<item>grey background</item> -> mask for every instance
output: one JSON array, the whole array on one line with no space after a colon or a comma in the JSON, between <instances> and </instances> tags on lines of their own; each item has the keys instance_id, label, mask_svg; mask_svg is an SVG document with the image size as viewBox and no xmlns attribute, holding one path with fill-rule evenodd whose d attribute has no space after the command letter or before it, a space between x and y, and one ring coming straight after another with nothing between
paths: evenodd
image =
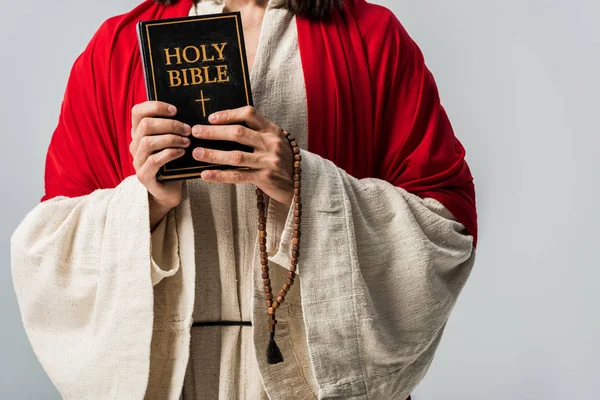
<instances>
[{"instance_id":1,"label":"grey background","mask_svg":"<svg viewBox=\"0 0 600 400\"><path fill-rule=\"evenodd\" d=\"M453 0L380 0L394 11L422 48L458 136L465 146L476 181L480 222L480 241L476 268L456 308L430 372L416 392L416 399L478 400L483 399L600 399L600 333L598 235L600 213L597 203L600 182L598 113L600 86L600 2L576 0ZM104 18L130 10L137 0L61 1L1 0L0 120L2 124L2 154L0 164L3 180L0 208L0 311L3 319L0 331L0 398L15 399L55 399L60 398L34 356L21 325L10 274L8 238L27 212L35 206L42 194L44 156L55 124L70 67Z\"/></svg>"}]
</instances>

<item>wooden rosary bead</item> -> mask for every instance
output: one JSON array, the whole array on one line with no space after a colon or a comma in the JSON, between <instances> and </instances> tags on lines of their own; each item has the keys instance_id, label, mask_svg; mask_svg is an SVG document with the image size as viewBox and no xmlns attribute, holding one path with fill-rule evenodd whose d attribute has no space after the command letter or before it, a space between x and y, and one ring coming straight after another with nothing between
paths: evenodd
<instances>
[{"instance_id":1,"label":"wooden rosary bead","mask_svg":"<svg viewBox=\"0 0 600 400\"><path fill-rule=\"evenodd\" d=\"M282 288L280 291L279 296L283 298L285 298L285 297L287 294L287 290L286 290Z\"/></svg>"},{"instance_id":2,"label":"wooden rosary bead","mask_svg":"<svg viewBox=\"0 0 600 400\"><path fill-rule=\"evenodd\" d=\"M260 209L264 209L265 205L265 203L263 202L258 202L257 204L257 208Z\"/></svg>"},{"instance_id":3,"label":"wooden rosary bead","mask_svg":"<svg viewBox=\"0 0 600 400\"><path fill-rule=\"evenodd\" d=\"M272 306L275 311L278 307L279 307L280 303L279 304L276 300L275 302L273 302Z\"/></svg>"},{"instance_id":4,"label":"wooden rosary bead","mask_svg":"<svg viewBox=\"0 0 600 400\"><path fill-rule=\"evenodd\" d=\"M269 307L268 310L268 314L274 314L274 309L273 307Z\"/></svg>"},{"instance_id":5,"label":"wooden rosary bead","mask_svg":"<svg viewBox=\"0 0 600 400\"><path fill-rule=\"evenodd\" d=\"M292 139L292 142L291 140L290 144L292 147L297 147L297 143L296 141Z\"/></svg>"},{"instance_id":6,"label":"wooden rosary bead","mask_svg":"<svg viewBox=\"0 0 600 400\"><path fill-rule=\"evenodd\" d=\"M300 188L301 186L300 181L294 181L294 188Z\"/></svg>"},{"instance_id":7,"label":"wooden rosary bead","mask_svg":"<svg viewBox=\"0 0 600 400\"><path fill-rule=\"evenodd\" d=\"M266 278L263 278L263 285L266 286L270 286L271 284L271 280L268 278L264 279Z\"/></svg>"},{"instance_id":8,"label":"wooden rosary bead","mask_svg":"<svg viewBox=\"0 0 600 400\"><path fill-rule=\"evenodd\" d=\"M299 162L301 161L295 161L294 164L294 168L299 168L301 163Z\"/></svg>"},{"instance_id":9,"label":"wooden rosary bead","mask_svg":"<svg viewBox=\"0 0 600 400\"><path fill-rule=\"evenodd\" d=\"M301 210L296 209L295 211L294 209L294 216L296 217L300 217L302 214Z\"/></svg>"},{"instance_id":10,"label":"wooden rosary bead","mask_svg":"<svg viewBox=\"0 0 600 400\"><path fill-rule=\"evenodd\" d=\"M299 188L295 188L294 190L294 194L295 196L299 196L301 193L301 189Z\"/></svg>"},{"instance_id":11,"label":"wooden rosary bead","mask_svg":"<svg viewBox=\"0 0 600 400\"><path fill-rule=\"evenodd\" d=\"M300 154L300 149L296 147L293 149L293 154L298 155Z\"/></svg>"},{"instance_id":12,"label":"wooden rosary bead","mask_svg":"<svg viewBox=\"0 0 600 400\"><path fill-rule=\"evenodd\" d=\"M296 229L293 233L293 237L296 238L300 238L301 236L301 232L297 230Z\"/></svg>"},{"instance_id":13,"label":"wooden rosary bead","mask_svg":"<svg viewBox=\"0 0 600 400\"><path fill-rule=\"evenodd\" d=\"M258 195L262 195L263 193L263 192L260 188L256 188L255 191L255 193L258 197Z\"/></svg>"},{"instance_id":14,"label":"wooden rosary bead","mask_svg":"<svg viewBox=\"0 0 600 400\"><path fill-rule=\"evenodd\" d=\"M266 217L262 216L263 217L259 217L259 224L266 224Z\"/></svg>"},{"instance_id":15,"label":"wooden rosary bead","mask_svg":"<svg viewBox=\"0 0 600 400\"><path fill-rule=\"evenodd\" d=\"M265 211L264 209L260 209L258 212L259 217L264 217L265 215Z\"/></svg>"},{"instance_id":16,"label":"wooden rosary bead","mask_svg":"<svg viewBox=\"0 0 600 400\"><path fill-rule=\"evenodd\" d=\"M295 272L290 271L289 273L288 271L288 275L287 275L289 279L294 279L296 276Z\"/></svg>"},{"instance_id":17,"label":"wooden rosary bead","mask_svg":"<svg viewBox=\"0 0 600 400\"><path fill-rule=\"evenodd\" d=\"M280 304L284 302L284 296L281 296L277 297L276 301Z\"/></svg>"},{"instance_id":18,"label":"wooden rosary bead","mask_svg":"<svg viewBox=\"0 0 600 400\"><path fill-rule=\"evenodd\" d=\"M268 300L266 301L266 305L267 307L271 307L273 306L272 301Z\"/></svg>"},{"instance_id":19,"label":"wooden rosary bead","mask_svg":"<svg viewBox=\"0 0 600 400\"><path fill-rule=\"evenodd\" d=\"M259 231L265 231L266 229L266 224L259 224L259 228L258 226Z\"/></svg>"},{"instance_id":20,"label":"wooden rosary bead","mask_svg":"<svg viewBox=\"0 0 600 400\"><path fill-rule=\"evenodd\" d=\"M267 265L262 265L262 270L263 272L267 272L268 274L269 270L269 266Z\"/></svg>"},{"instance_id":21,"label":"wooden rosary bead","mask_svg":"<svg viewBox=\"0 0 600 400\"><path fill-rule=\"evenodd\" d=\"M301 217L294 217L294 223L299 225L301 222Z\"/></svg>"},{"instance_id":22,"label":"wooden rosary bead","mask_svg":"<svg viewBox=\"0 0 600 400\"><path fill-rule=\"evenodd\" d=\"M259 237L259 243L262 245L266 245L266 237Z\"/></svg>"},{"instance_id":23,"label":"wooden rosary bead","mask_svg":"<svg viewBox=\"0 0 600 400\"><path fill-rule=\"evenodd\" d=\"M299 244L294 244L292 247L293 250L299 250Z\"/></svg>"},{"instance_id":24,"label":"wooden rosary bead","mask_svg":"<svg viewBox=\"0 0 600 400\"><path fill-rule=\"evenodd\" d=\"M263 258L268 258L268 253L266 252L261 251L260 253L260 257Z\"/></svg>"},{"instance_id":25,"label":"wooden rosary bead","mask_svg":"<svg viewBox=\"0 0 600 400\"><path fill-rule=\"evenodd\" d=\"M271 287L266 286L267 287L264 287L265 294L266 293L272 293L272 291Z\"/></svg>"},{"instance_id":26,"label":"wooden rosary bead","mask_svg":"<svg viewBox=\"0 0 600 400\"><path fill-rule=\"evenodd\" d=\"M296 260L296 261L300 254L299 250L296 250L292 251L292 257L297 259ZM297 265L297 262L296 263Z\"/></svg>"},{"instance_id":27,"label":"wooden rosary bead","mask_svg":"<svg viewBox=\"0 0 600 400\"><path fill-rule=\"evenodd\" d=\"M290 271L293 272L295 272L297 270L297 266L295 265L291 265L290 267Z\"/></svg>"},{"instance_id":28,"label":"wooden rosary bead","mask_svg":"<svg viewBox=\"0 0 600 400\"><path fill-rule=\"evenodd\" d=\"M263 205L265 200L263 195L261 194L260 193L257 197L257 202L260 203L258 204L263 203Z\"/></svg>"},{"instance_id":29,"label":"wooden rosary bead","mask_svg":"<svg viewBox=\"0 0 600 400\"><path fill-rule=\"evenodd\" d=\"M267 272L263 272L262 275L262 279L264 280L269 279L269 273Z\"/></svg>"},{"instance_id":30,"label":"wooden rosary bead","mask_svg":"<svg viewBox=\"0 0 600 400\"><path fill-rule=\"evenodd\" d=\"M300 225L299 223L295 223L293 224L293 228L295 231L299 231L300 229Z\"/></svg>"},{"instance_id":31,"label":"wooden rosary bead","mask_svg":"<svg viewBox=\"0 0 600 400\"><path fill-rule=\"evenodd\" d=\"M266 297L268 300L272 300L274 296L273 295L272 293L268 293L267 292Z\"/></svg>"},{"instance_id":32,"label":"wooden rosary bead","mask_svg":"<svg viewBox=\"0 0 600 400\"><path fill-rule=\"evenodd\" d=\"M300 154L296 154L294 157L295 162L296 161L300 161L302 160L302 156Z\"/></svg>"},{"instance_id":33,"label":"wooden rosary bead","mask_svg":"<svg viewBox=\"0 0 600 400\"><path fill-rule=\"evenodd\" d=\"M286 283L286 284L283 285L283 290L287 291L286 292L290 290L291 286L290 285Z\"/></svg>"},{"instance_id":34,"label":"wooden rosary bead","mask_svg":"<svg viewBox=\"0 0 600 400\"><path fill-rule=\"evenodd\" d=\"M302 208L302 204L300 203L295 203L294 206L296 210L301 210Z\"/></svg>"},{"instance_id":35,"label":"wooden rosary bead","mask_svg":"<svg viewBox=\"0 0 600 400\"><path fill-rule=\"evenodd\" d=\"M300 174L302 173L302 169L298 167L294 168L294 173L296 174Z\"/></svg>"},{"instance_id":36,"label":"wooden rosary bead","mask_svg":"<svg viewBox=\"0 0 600 400\"><path fill-rule=\"evenodd\" d=\"M301 177L301 175L297 173L293 175L293 180L296 181L300 181Z\"/></svg>"},{"instance_id":37,"label":"wooden rosary bead","mask_svg":"<svg viewBox=\"0 0 600 400\"><path fill-rule=\"evenodd\" d=\"M298 245L300 242L300 238L296 237L294 237L292 242L294 245Z\"/></svg>"},{"instance_id":38,"label":"wooden rosary bead","mask_svg":"<svg viewBox=\"0 0 600 400\"><path fill-rule=\"evenodd\" d=\"M291 260L291 264L295 266L297 266L298 262L299 261L297 257L293 257Z\"/></svg>"},{"instance_id":39,"label":"wooden rosary bead","mask_svg":"<svg viewBox=\"0 0 600 400\"><path fill-rule=\"evenodd\" d=\"M265 252L267 251L266 246L267 245L260 245L259 249L260 249L261 252Z\"/></svg>"},{"instance_id":40,"label":"wooden rosary bead","mask_svg":"<svg viewBox=\"0 0 600 400\"><path fill-rule=\"evenodd\" d=\"M290 287L294 284L294 280L289 278L286 279L286 284L290 286Z\"/></svg>"}]
</instances>

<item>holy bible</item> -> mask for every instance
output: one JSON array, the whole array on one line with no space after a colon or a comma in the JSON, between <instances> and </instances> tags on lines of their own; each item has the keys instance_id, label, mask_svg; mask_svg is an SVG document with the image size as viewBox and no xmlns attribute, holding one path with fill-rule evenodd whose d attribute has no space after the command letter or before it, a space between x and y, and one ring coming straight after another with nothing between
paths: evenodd
<instances>
[{"instance_id":1,"label":"holy bible","mask_svg":"<svg viewBox=\"0 0 600 400\"><path fill-rule=\"evenodd\" d=\"M218 14L140 22L138 26L138 38L140 46L148 99L166 102L177 107L177 113L173 118L192 126L199 124L209 125L208 116L217 111L253 105L240 12ZM183 156L164 165L157 174L157 179L163 181L168 180L197 178L205 169L231 169L237 167L209 164L195 160L192 155L193 148L202 147L223 150L238 150L252 152L252 148L236 142L204 140L190 137L192 142Z\"/></svg>"}]
</instances>

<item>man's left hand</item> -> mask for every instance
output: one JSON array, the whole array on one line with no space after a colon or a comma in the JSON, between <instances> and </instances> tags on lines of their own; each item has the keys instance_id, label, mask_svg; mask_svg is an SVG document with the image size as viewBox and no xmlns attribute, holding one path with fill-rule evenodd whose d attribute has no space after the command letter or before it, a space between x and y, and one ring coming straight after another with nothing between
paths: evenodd
<instances>
[{"instance_id":1,"label":"man's left hand","mask_svg":"<svg viewBox=\"0 0 600 400\"><path fill-rule=\"evenodd\" d=\"M197 125L192 128L193 136L200 139L234 141L255 148L253 153L241 151L223 151L198 147L194 149L193 156L196 160L215 164L248 167L250 170L209 170L202 172L201 178L207 181L232 184L245 183L253 184L260 188L265 194L279 202L290 206L293 199L293 170L294 156L288 141L283 133L283 129L263 116L253 107L248 106L242 108L220 111L209 116L209 122L214 125ZM248 128L238 124L247 123Z\"/></svg>"}]
</instances>

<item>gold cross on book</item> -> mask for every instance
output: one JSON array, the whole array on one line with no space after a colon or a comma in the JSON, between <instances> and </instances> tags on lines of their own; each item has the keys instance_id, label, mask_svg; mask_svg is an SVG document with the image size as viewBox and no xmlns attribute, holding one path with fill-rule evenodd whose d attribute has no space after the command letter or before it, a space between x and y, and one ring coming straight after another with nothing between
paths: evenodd
<instances>
[{"instance_id":1,"label":"gold cross on book","mask_svg":"<svg viewBox=\"0 0 600 400\"><path fill-rule=\"evenodd\" d=\"M205 102L210 101L210 99L204 97L203 90L201 90L200 93L200 98L194 101L199 102L201 102L202 103L203 117L206 117L206 111Z\"/></svg>"}]
</instances>

